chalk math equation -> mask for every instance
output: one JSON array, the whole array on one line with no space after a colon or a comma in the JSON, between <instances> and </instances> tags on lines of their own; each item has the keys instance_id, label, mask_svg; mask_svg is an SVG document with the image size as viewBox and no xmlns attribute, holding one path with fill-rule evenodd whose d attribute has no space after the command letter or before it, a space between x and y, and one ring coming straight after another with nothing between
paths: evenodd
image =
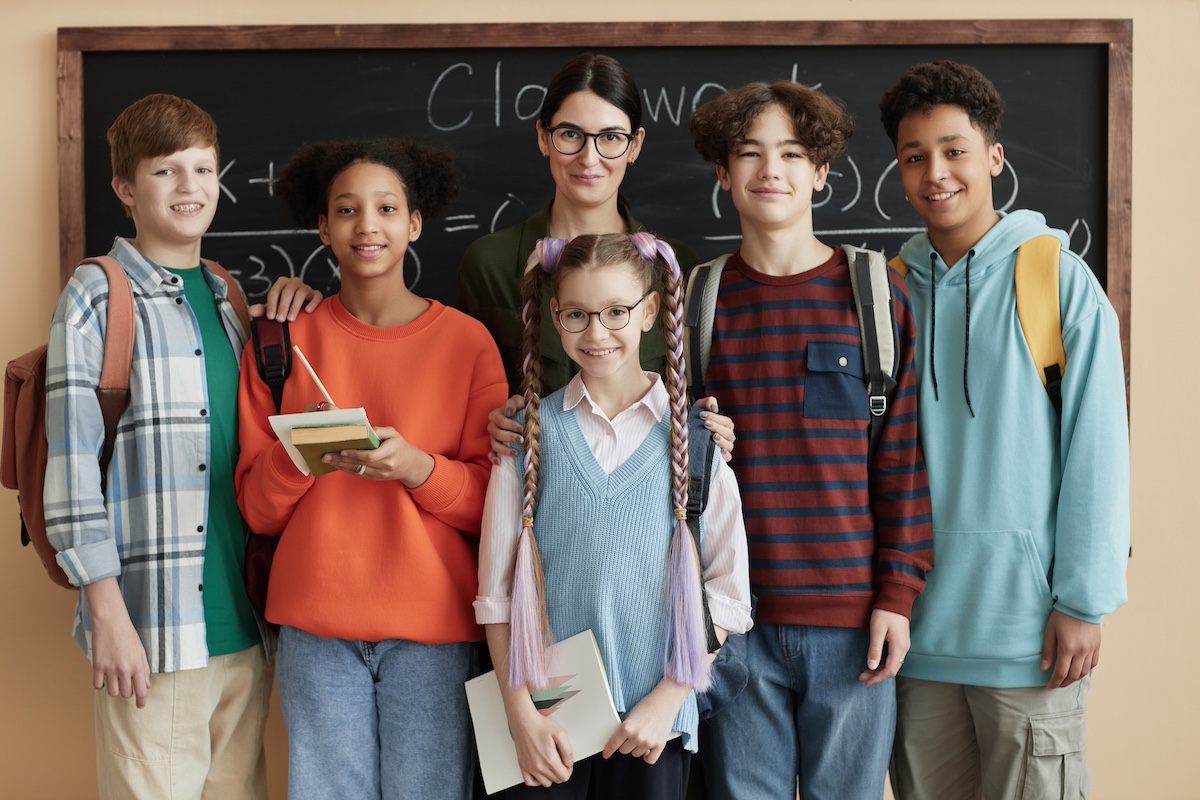
<instances>
[{"instance_id":1,"label":"chalk math equation","mask_svg":"<svg viewBox=\"0 0 1200 800\"><path fill-rule=\"evenodd\" d=\"M897 190L896 159L891 160L877 176L865 175L852 154L833 161L824 189L813 198L817 236L833 243L852 243L868 247L882 236L906 238L924 229L918 225L896 225L895 218L905 210L902 191ZM316 229L279 228L263 230L209 231L205 240L252 240L261 252L246 257L249 263L229 266L253 302L261 301L277 276L297 277L324 291L335 290L341 278L331 250L317 240ZM527 202L507 192L490 207L470 213L454 213L428 224L419 241L409 246L406 256L406 282L413 291L421 289L423 243L451 244L461 253L475 238L518 222L540 205L540 198ZM267 162L260 176L244 179L245 186L229 185L225 173L237 163L233 158L220 172L220 187L225 203L237 204L245 192L261 191L273 196L276 162ZM1006 158L1004 175L996 180L995 194L1000 211L1019 208L1020 182L1017 167ZM736 231L737 215L717 182L713 182L707 207L708 217L696 226L708 231L714 222L728 221ZM1085 218L1074 218L1068 229L1071 250L1085 260L1092 245L1092 232ZM836 225L838 219L863 206L876 224L845 226ZM739 233L702 233L702 242L718 243L727 250L736 249ZM231 215L227 206L217 212L224 217ZM511 213L515 205L520 213Z\"/></svg>"},{"instance_id":2,"label":"chalk math equation","mask_svg":"<svg viewBox=\"0 0 1200 800\"><path fill-rule=\"evenodd\" d=\"M382 126L393 135L408 135L452 149L465 175L464 192L447 217L425 221L421 237L406 254L406 281L413 290L445 301L453 297L454 269L467 246L478 237L521 222L551 199L553 188L545 161L537 154L534 124L546 94L546 86L524 76L554 72L497 58L473 62L451 58L431 69L421 69L422 79L395 100ZM742 76L728 64L711 66L724 81L685 68L688 78L653 82L653 69L621 58L641 82L646 147L636 169L630 168L621 189L635 214L663 234L687 241L706 259L736 249L740 236L736 210L692 145L686 122L693 109L731 87L764 76L761 68ZM329 294L341 283L336 260L312 231L287 227L273 194L277 177L290 153L270 151L270 142L239 148L236 140L226 144L227 161L220 171L221 206L204 247L238 277L251 300L260 300L278 276L298 277ZM799 61L788 60L775 76L808 83L843 98L859 123L848 154L833 161L824 189L813 198L817 235L830 244L846 243L875 248L893 256L906 239L924 229L906 202L890 144L872 120L878 93L844 77L814 83ZM1014 148L1006 144L1005 170L992 184L998 210L1032 207L1046 212L1049 224L1068 230L1071 250L1085 259L1093 248L1093 225L1089 223L1088 186L1075 167L1066 180L1045 170L1060 165L1039 151L1050 143L1036 128ZM1023 201L1022 163L1029 163L1036 190ZM1048 186L1068 186L1067 193L1047 203L1038 192ZM1009 115L1033 118L1039 115L1010 106ZM345 136L312 130L312 138Z\"/></svg>"}]
</instances>

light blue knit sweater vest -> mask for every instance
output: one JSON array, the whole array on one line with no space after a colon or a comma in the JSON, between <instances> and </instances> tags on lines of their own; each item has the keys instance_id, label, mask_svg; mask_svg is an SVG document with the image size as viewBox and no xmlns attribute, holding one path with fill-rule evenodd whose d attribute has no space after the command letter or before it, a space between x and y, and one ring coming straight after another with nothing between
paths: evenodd
<instances>
[{"instance_id":1,"label":"light blue knit sweater vest","mask_svg":"<svg viewBox=\"0 0 1200 800\"><path fill-rule=\"evenodd\" d=\"M663 417L636 451L610 475L605 473L591 452L573 410L564 411L562 390L546 398L541 405L541 467L539 473L539 497L534 532L544 566L547 609L553 635L558 642L590 628L595 635L604 661L614 702L622 718L662 680L666 642L666 604L669 548L674 526L669 455L669 413ZM684 747L695 753L698 718L695 696L692 692L678 714L673 727L682 734ZM690 426L690 437L708 436L702 427Z\"/></svg>"}]
</instances>

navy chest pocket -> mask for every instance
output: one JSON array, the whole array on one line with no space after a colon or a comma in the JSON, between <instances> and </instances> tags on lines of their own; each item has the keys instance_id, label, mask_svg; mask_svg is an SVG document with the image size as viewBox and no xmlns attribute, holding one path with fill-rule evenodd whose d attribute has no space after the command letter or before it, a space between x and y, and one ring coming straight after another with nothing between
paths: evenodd
<instances>
[{"instance_id":1,"label":"navy chest pocket","mask_svg":"<svg viewBox=\"0 0 1200 800\"><path fill-rule=\"evenodd\" d=\"M868 418L868 402L865 385L861 349L857 344L821 341L810 341L808 345L804 392L804 417L811 419L851 420Z\"/></svg>"}]
</instances>

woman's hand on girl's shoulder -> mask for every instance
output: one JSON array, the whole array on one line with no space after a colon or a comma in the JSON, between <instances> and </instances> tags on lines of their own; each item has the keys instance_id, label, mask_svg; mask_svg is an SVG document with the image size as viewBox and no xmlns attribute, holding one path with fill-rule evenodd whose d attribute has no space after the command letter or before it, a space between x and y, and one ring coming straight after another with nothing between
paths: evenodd
<instances>
[{"instance_id":1,"label":"woman's hand on girl's shoulder","mask_svg":"<svg viewBox=\"0 0 1200 800\"><path fill-rule=\"evenodd\" d=\"M573 753L568 734L552 720L534 711L517 719L509 719L518 758L518 762L525 785L546 787L567 781L573 773Z\"/></svg>"},{"instance_id":2,"label":"woman's hand on girl's shoulder","mask_svg":"<svg viewBox=\"0 0 1200 800\"><path fill-rule=\"evenodd\" d=\"M694 407L702 410L701 418L704 420L705 426L712 434L715 442L721 450L721 457L728 463L732 457L736 436L734 430L734 422L730 417L722 415L718 412L718 404L715 397L710 396L695 402Z\"/></svg>"},{"instance_id":3,"label":"woman's hand on girl's shoulder","mask_svg":"<svg viewBox=\"0 0 1200 800\"><path fill-rule=\"evenodd\" d=\"M512 456L514 452L512 445L522 443L522 425L514 419L515 415L525 407L524 398L520 395L514 395L508 399L505 405L490 412L488 418L488 432L491 439L491 450L489 457L493 464L499 465L503 456Z\"/></svg>"}]
</instances>

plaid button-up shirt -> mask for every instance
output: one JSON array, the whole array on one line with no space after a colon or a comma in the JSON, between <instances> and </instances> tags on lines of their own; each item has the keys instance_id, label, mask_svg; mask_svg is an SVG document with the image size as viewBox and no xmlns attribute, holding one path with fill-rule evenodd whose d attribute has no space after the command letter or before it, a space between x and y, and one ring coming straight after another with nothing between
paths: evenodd
<instances>
[{"instance_id":1,"label":"plaid button-up shirt","mask_svg":"<svg viewBox=\"0 0 1200 800\"><path fill-rule=\"evenodd\" d=\"M47 362L47 435L49 456L44 497L48 537L60 552L58 560L74 584L85 585L113 576L118 579L132 622L142 639L153 674L206 666L208 658L202 587L209 486L210 420L200 329L177 276L145 259L129 242L118 237L110 254L122 265L130 281L135 301L135 340L130 381L130 405L121 418L107 474L107 494L102 494L98 461L105 431L95 391L102 367L107 318L108 281L100 267L88 265L78 269L58 300L50 331ZM229 342L240 354L246 336L229 301L225 284L202 266L216 297ZM81 591L73 634L91 659L91 619L86 597Z\"/></svg>"}]
</instances>

